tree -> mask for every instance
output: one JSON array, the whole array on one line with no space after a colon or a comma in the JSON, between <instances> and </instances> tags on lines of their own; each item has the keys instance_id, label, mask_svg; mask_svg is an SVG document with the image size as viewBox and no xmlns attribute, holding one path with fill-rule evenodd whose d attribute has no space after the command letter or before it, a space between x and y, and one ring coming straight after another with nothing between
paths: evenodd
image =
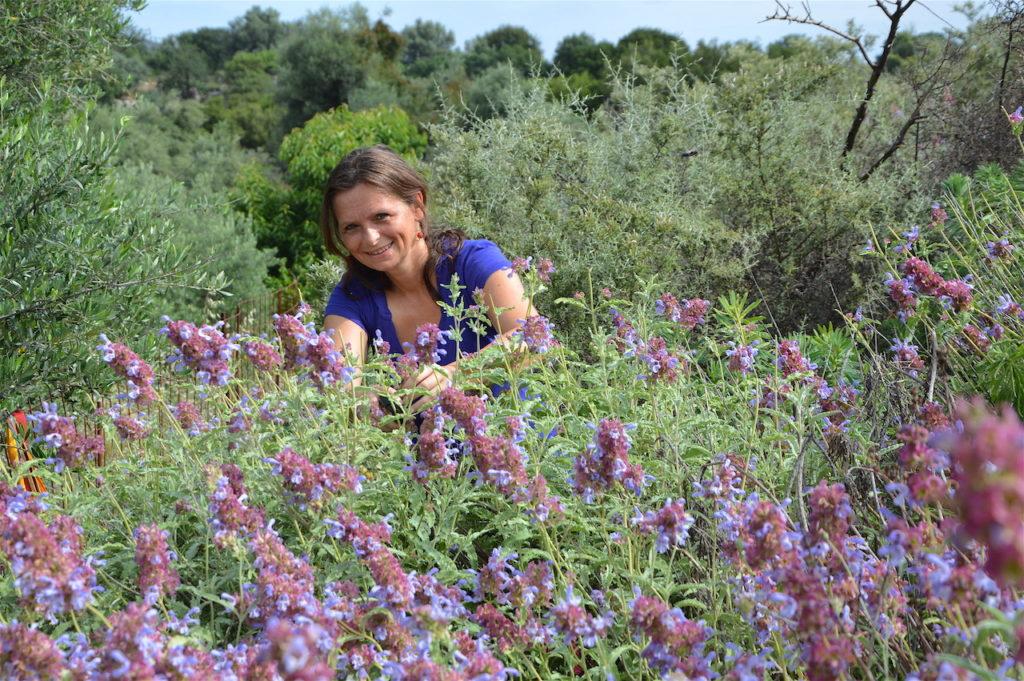
<instances>
[{"instance_id":1,"label":"tree","mask_svg":"<svg viewBox=\"0 0 1024 681\"><path fill-rule=\"evenodd\" d=\"M279 82L280 96L287 109L285 130L298 125L319 112L328 110L346 102L351 91L365 81L365 51L358 45L357 36L360 31L369 28L365 11L357 6L351 9L336 12L326 8L311 14L293 26L281 49L282 76Z\"/></svg>"},{"instance_id":2,"label":"tree","mask_svg":"<svg viewBox=\"0 0 1024 681\"><path fill-rule=\"evenodd\" d=\"M220 70L235 51L232 46L231 35L227 29L205 27L196 30L179 34L177 38L180 45L192 45L204 56L209 69L214 72Z\"/></svg>"},{"instance_id":3,"label":"tree","mask_svg":"<svg viewBox=\"0 0 1024 681\"><path fill-rule=\"evenodd\" d=\"M711 82L716 82L721 74L738 72L742 61L733 52L729 43L720 45L714 41L708 42L700 40L690 55L688 69L692 76L701 80Z\"/></svg>"},{"instance_id":4,"label":"tree","mask_svg":"<svg viewBox=\"0 0 1024 681\"><path fill-rule=\"evenodd\" d=\"M556 48L554 59L554 64L564 75L581 74L585 73L599 79L606 76L606 59L614 57L615 49L611 42L605 41L598 42L588 34L584 33L565 36Z\"/></svg>"},{"instance_id":5,"label":"tree","mask_svg":"<svg viewBox=\"0 0 1024 681\"><path fill-rule=\"evenodd\" d=\"M494 66L509 62L520 75L529 75L531 68L543 63L539 40L522 27L504 25L473 40L467 45L465 63L467 74L471 77L475 77Z\"/></svg>"},{"instance_id":6,"label":"tree","mask_svg":"<svg viewBox=\"0 0 1024 681\"><path fill-rule=\"evenodd\" d=\"M243 15L231 21L229 25L231 44L234 52L253 52L270 49L276 46L286 33L286 25L280 21L280 14L276 9L270 8L264 9L259 6L253 6Z\"/></svg>"},{"instance_id":7,"label":"tree","mask_svg":"<svg viewBox=\"0 0 1024 681\"><path fill-rule=\"evenodd\" d=\"M212 122L226 121L238 132L242 146L253 149L267 146L273 138L284 114L283 108L273 95L278 67L278 53L270 49L257 52L237 52L227 63L224 70L225 92L206 101L204 107Z\"/></svg>"},{"instance_id":8,"label":"tree","mask_svg":"<svg viewBox=\"0 0 1024 681\"><path fill-rule=\"evenodd\" d=\"M159 80L163 89L178 91L183 97L192 97L198 95L198 88L207 81L210 75L210 65L206 56L198 47L187 41L182 42L176 37L169 37L162 42L153 57L153 65L160 73Z\"/></svg>"},{"instance_id":9,"label":"tree","mask_svg":"<svg viewBox=\"0 0 1024 681\"><path fill-rule=\"evenodd\" d=\"M659 29L649 28L637 28L624 36L616 43L616 50L619 58L628 69L635 72L637 65L663 67L671 65L673 58L681 57L687 54L689 50L687 44L676 36Z\"/></svg>"},{"instance_id":10,"label":"tree","mask_svg":"<svg viewBox=\"0 0 1024 681\"><path fill-rule=\"evenodd\" d=\"M87 12L77 0L38 3L33 0L7 0L0 41L5 79L0 89L0 206L0 339L0 409L36 408L42 399L69 398L110 385L111 377L94 355L99 334L137 345L158 319L160 299L169 287L188 285L205 288L165 239L166 222L118 191L108 173L113 146L109 138L89 134L87 104L98 93L91 81L109 64L111 46L121 40L124 10L136 4L109 0L90 1ZM37 40L38 35L60 37L54 40Z\"/></svg>"},{"instance_id":11,"label":"tree","mask_svg":"<svg viewBox=\"0 0 1024 681\"><path fill-rule=\"evenodd\" d=\"M430 60L446 55L452 51L455 43L455 34L439 22L417 19L414 24L403 29L401 34L405 41L400 57L401 62L406 66L410 66L422 60Z\"/></svg>"}]
</instances>

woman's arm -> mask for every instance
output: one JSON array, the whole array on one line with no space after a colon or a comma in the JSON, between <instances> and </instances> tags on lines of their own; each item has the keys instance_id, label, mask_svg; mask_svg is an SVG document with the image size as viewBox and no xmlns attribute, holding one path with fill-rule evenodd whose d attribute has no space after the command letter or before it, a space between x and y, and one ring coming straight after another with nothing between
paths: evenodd
<instances>
[{"instance_id":1,"label":"woman's arm","mask_svg":"<svg viewBox=\"0 0 1024 681\"><path fill-rule=\"evenodd\" d=\"M482 290L482 302L486 307L488 317L492 326L497 332L494 339L480 351L492 346L510 346L517 354L525 347L514 338L523 320L538 313L527 296L521 280L516 272L510 269L503 269L494 272L488 278ZM411 409L415 412L422 410L434 399L436 394L452 383L459 368L459 360L442 367L433 367L425 369L413 379L407 380L403 387L418 387L427 390L428 394L420 397L413 402Z\"/></svg>"},{"instance_id":2,"label":"woman's arm","mask_svg":"<svg viewBox=\"0 0 1024 681\"><path fill-rule=\"evenodd\" d=\"M358 324L343 316L329 314L325 318L324 328L326 333L331 335L337 349L342 352L353 362L356 372L351 383L354 388L361 384L361 373L366 356L368 335Z\"/></svg>"}]
</instances>

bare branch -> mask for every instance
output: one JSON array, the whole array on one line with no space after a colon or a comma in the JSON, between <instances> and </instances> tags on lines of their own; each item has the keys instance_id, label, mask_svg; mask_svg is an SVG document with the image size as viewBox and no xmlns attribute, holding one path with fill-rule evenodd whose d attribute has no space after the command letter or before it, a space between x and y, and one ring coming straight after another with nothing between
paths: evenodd
<instances>
[{"instance_id":1,"label":"bare branch","mask_svg":"<svg viewBox=\"0 0 1024 681\"><path fill-rule=\"evenodd\" d=\"M854 44L868 65L874 69L874 64L859 36L854 36L815 19L811 15L809 6L806 2L802 3L804 11L804 16L800 17L793 14L790 7L784 4L780 0L776 0L777 9L773 15L766 17L763 21L775 20L814 26L820 28Z\"/></svg>"}]
</instances>

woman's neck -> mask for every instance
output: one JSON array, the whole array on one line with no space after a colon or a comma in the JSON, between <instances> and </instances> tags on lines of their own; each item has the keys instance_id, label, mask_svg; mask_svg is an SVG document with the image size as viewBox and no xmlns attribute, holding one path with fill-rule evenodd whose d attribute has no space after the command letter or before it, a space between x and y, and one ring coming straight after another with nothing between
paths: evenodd
<instances>
[{"instance_id":1,"label":"woman's neck","mask_svg":"<svg viewBox=\"0 0 1024 681\"><path fill-rule=\"evenodd\" d=\"M425 240L417 241L419 245L400 267L386 273L392 284L394 291L400 295L413 294L424 291L425 286L423 275L424 267L429 257L429 249Z\"/></svg>"}]
</instances>

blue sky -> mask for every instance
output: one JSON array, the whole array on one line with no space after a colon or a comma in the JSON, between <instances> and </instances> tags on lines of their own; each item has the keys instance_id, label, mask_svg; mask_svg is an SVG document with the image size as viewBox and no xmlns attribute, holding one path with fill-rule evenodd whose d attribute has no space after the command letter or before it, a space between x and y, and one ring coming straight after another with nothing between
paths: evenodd
<instances>
[{"instance_id":1,"label":"blue sky","mask_svg":"<svg viewBox=\"0 0 1024 681\"><path fill-rule=\"evenodd\" d=\"M471 38L504 24L523 26L538 38L548 59L563 36L584 31L599 39L614 41L636 27L656 27L680 36L692 46L700 39L725 41L748 39L765 44L789 33L821 34L817 28L761 21L775 10L774 0L528 0L499 2L478 0L377 0L362 2L373 18L382 17L398 30L420 18L439 21L455 33L458 47ZM352 3L298 0L216 0L152 0L140 13L132 13L133 23L156 39L202 27L224 27L254 4L277 9L284 20L293 21L322 6L343 7ZM811 0L810 7L815 18L843 28L850 19L877 36L887 28L887 19L871 0ZM954 10L954 1L920 0L907 13L903 26L919 32L967 25L966 19ZM800 10L800 2L790 2L796 12Z\"/></svg>"}]
</instances>

